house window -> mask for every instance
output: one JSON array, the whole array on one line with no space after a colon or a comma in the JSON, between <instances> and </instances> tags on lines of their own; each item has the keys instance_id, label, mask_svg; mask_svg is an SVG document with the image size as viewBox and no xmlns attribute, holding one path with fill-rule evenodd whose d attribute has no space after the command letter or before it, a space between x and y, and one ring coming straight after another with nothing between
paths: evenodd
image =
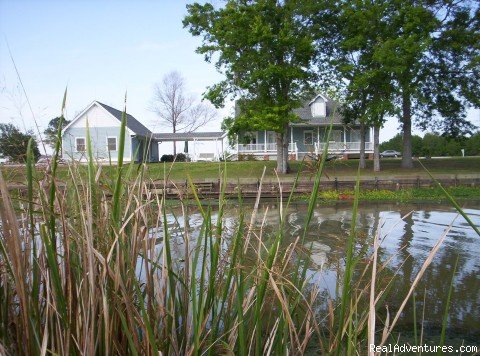
<instances>
[{"instance_id":1,"label":"house window","mask_svg":"<svg viewBox=\"0 0 480 356\"><path fill-rule=\"evenodd\" d=\"M360 130L351 130L350 135L350 142L360 142L361 140Z\"/></svg>"},{"instance_id":2,"label":"house window","mask_svg":"<svg viewBox=\"0 0 480 356\"><path fill-rule=\"evenodd\" d=\"M315 101L311 106L311 110L313 118L326 117L326 103L322 101Z\"/></svg>"},{"instance_id":3,"label":"house window","mask_svg":"<svg viewBox=\"0 0 480 356\"><path fill-rule=\"evenodd\" d=\"M85 138L81 137L77 137L76 140L76 152L85 152L86 148Z\"/></svg>"},{"instance_id":4,"label":"house window","mask_svg":"<svg viewBox=\"0 0 480 356\"><path fill-rule=\"evenodd\" d=\"M110 151L117 151L117 137L107 137L107 150Z\"/></svg>"},{"instance_id":5,"label":"house window","mask_svg":"<svg viewBox=\"0 0 480 356\"><path fill-rule=\"evenodd\" d=\"M340 130L332 130L331 133L330 138L330 142L343 142L343 132Z\"/></svg>"},{"instance_id":6,"label":"house window","mask_svg":"<svg viewBox=\"0 0 480 356\"><path fill-rule=\"evenodd\" d=\"M266 143L276 143L276 136L277 136L276 132L272 131L267 131L267 135L266 133L267 138Z\"/></svg>"},{"instance_id":7,"label":"house window","mask_svg":"<svg viewBox=\"0 0 480 356\"><path fill-rule=\"evenodd\" d=\"M256 144L257 142L257 132L246 132L243 136L243 143L246 144Z\"/></svg>"},{"instance_id":8,"label":"house window","mask_svg":"<svg viewBox=\"0 0 480 356\"><path fill-rule=\"evenodd\" d=\"M307 145L313 145L314 141L314 132L312 130L304 131L304 144Z\"/></svg>"}]
</instances>

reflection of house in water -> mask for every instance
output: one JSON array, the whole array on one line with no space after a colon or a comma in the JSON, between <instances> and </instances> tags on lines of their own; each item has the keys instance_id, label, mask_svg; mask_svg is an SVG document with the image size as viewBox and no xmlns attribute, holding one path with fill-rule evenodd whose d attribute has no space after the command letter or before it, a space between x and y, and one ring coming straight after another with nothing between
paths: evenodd
<instances>
[{"instance_id":1,"label":"reflection of house in water","mask_svg":"<svg viewBox=\"0 0 480 356\"><path fill-rule=\"evenodd\" d=\"M449 313L449 327L476 342L480 339L480 240L462 218L451 208L435 204L429 205L371 203L360 206L357 214L356 257L363 253L353 277L357 281L369 261L375 229L380 225L383 240L379 252L378 260L379 266L390 260L386 268L382 269L377 281L378 289L395 276L387 297L390 314L396 310L405 297L412 282L431 249L453 220L457 217L439 252L426 271L416 292L417 311L425 308L425 325L438 334L445 308L445 301L457 256L459 258ZM335 298L335 291L343 282L346 242L350 232L352 217L351 203L316 207L305 242L296 250L299 260L305 256L305 251L312 247L305 294L317 287L320 291L318 309L319 313L328 312L327 299ZM284 249L302 235L307 211L306 204L292 204L285 213L286 222ZM263 240L268 245L267 239L279 231L279 204L260 205L254 228L256 235L261 229L264 233ZM227 251L229 238L237 233L239 208L234 207L225 211L224 218L225 233L222 251ZM188 222L191 229L191 249L194 245L203 218L197 211L190 211ZM176 209L177 220L169 216L169 223L180 242L183 221L180 217L181 211ZM408 302L400 323L407 331L412 329L412 303ZM476 224L480 226L480 209L466 210ZM215 225L217 216L214 210L211 217ZM183 244L175 257L182 255ZM402 216L414 211L410 216L402 220ZM247 214L244 222L249 222L251 216ZM423 305L424 291L427 303ZM406 246L407 251L402 251L402 246ZM405 263L405 257L411 261Z\"/></svg>"}]
</instances>

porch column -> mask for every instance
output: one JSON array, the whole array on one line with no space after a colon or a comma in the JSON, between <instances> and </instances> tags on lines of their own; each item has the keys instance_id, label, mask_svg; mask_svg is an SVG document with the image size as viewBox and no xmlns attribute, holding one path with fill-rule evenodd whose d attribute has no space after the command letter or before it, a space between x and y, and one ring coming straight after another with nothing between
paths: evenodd
<instances>
[{"instance_id":1,"label":"porch column","mask_svg":"<svg viewBox=\"0 0 480 356\"><path fill-rule=\"evenodd\" d=\"M265 130L264 133L264 151L266 154L267 150L267 130Z\"/></svg>"},{"instance_id":2,"label":"porch column","mask_svg":"<svg viewBox=\"0 0 480 356\"><path fill-rule=\"evenodd\" d=\"M317 126L317 127L317 138L316 153L318 156L319 152L320 139L319 126Z\"/></svg>"},{"instance_id":3,"label":"porch column","mask_svg":"<svg viewBox=\"0 0 480 356\"><path fill-rule=\"evenodd\" d=\"M289 127L290 131L290 141L292 145L292 149L293 147L293 127L291 126ZM298 158L297 159L298 161Z\"/></svg>"},{"instance_id":4,"label":"porch column","mask_svg":"<svg viewBox=\"0 0 480 356\"><path fill-rule=\"evenodd\" d=\"M370 130L369 143L370 143L369 147L370 145L370 150L372 150L373 152L374 147L373 142L374 140L372 139L375 133L374 127L373 126L369 128Z\"/></svg>"},{"instance_id":5,"label":"porch column","mask_svg":"<svg viewBox=\"0 0 480 356\"><path fill-rule=\"evenodd\" d=\"M197 161L197 157L196 142L196 138L194 138L193 145L194 143L193 147L194 155L194 161Z\"/></svg>"},{"instance_id":6,"label":"porch column","mask_svg":"<svg viewBox=\"0 0 480 356\"><path fill-rule=\"evenodd\" d=\"M344 142L344 149L345 151L347 147L346 134L346 127L344 124L343 128Z\"/></svg>"},{"instance_id":7,"label":"porch column","mask_svg":"<svg viewBox=\"0 0 480 356\"><path fill-rule=\"evenodd\" d=\"M223 137L222 139L221 137L221 157L224 158L225 158L224 153L224 152Z\"/></svg>"}]
</instances>

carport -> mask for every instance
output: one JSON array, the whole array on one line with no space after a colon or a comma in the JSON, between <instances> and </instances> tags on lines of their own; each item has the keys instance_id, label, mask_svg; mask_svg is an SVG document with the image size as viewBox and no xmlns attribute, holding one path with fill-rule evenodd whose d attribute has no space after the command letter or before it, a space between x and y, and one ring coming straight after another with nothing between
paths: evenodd
<instances>
[{"instance_id":1,"label":"carport","mask_svg":"<svg viewBox=\"0 0 480 356\"><path fill-rule=\"evenodd\" d=\"M195 132L173 133L154 133L153 138L158 141L158 145L167 142L185 142L185 147L184 152L189 154L192 161L215 161L220 160L224 153L224 140L226 136L226 132L221 131L217 132ZM215 153L207 152L200 152L197 142L215 142ZM190 152L189 142L193 142L192 152Z\"/></svg>"}]
</instances>

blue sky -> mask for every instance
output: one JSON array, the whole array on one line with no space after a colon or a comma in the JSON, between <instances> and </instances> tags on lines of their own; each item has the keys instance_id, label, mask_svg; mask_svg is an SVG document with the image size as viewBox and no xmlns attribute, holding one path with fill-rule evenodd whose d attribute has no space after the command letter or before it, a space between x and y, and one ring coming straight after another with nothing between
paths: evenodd
<instances>
[{"instance_id":1,"label":"blue sky","mask_svg":"<svg viewBox=\"0 0 480 356\"><path fill-rule=\"evenodd\" d=\"M200 96L207 86L219 81L221 77L212 64L204 62L203 57L194 52L200 42L183 29L181 21L186 13L185 7L186 1L52 1L0 0L0 84L3 91L0 100L0 121L17 123L28 128L33 126L32 115L18 86L19 82L8 52L7 40L34 112L42 131L49 120L59 114L64 90L68 85L67 114L70 119L95 99L121 109L125 92L127 92L127 110L138 119L151 127L155 126L156 116L147 109L152 96L154 83L160 81L163 75L176 69L186 78L189 91ZM219 121L204 129L219 130Z\"/></svg>"},{"instance_id":2,"label":"blue sky","mask_svg":"<svg viewBox=\"0 0 480 356\"><path fill-rule=\"evenodd\" d=\"M50 119L59 115L64 90L68 85L67 118L71 119L95 99L121 110L125 92L127 92L127 111L155 131L161 131L154 114L148 110L154 83L160 81L163 75L175 69L186 78L189 91L199 96L205 91L206 87L222 79L212 64L204 62L203 57L195 53L195 48L200 44L200 40L191 36L182 26L182 20L186 12L187 0L100 1L0 0L0 122L12 122L23 128L34 128L32 116L19 85L19 81L7 48L8 43L41 131L46 127ZM391 119L381 133L381 141L396 135L398 124L397 119ZM219 130L221 119L205 127L201 131ZM469 117L476 125L480 125L480 113L471 111ZM220 117L230 114L228 107L220 113Z\"/></svg>"}]
</instances>

